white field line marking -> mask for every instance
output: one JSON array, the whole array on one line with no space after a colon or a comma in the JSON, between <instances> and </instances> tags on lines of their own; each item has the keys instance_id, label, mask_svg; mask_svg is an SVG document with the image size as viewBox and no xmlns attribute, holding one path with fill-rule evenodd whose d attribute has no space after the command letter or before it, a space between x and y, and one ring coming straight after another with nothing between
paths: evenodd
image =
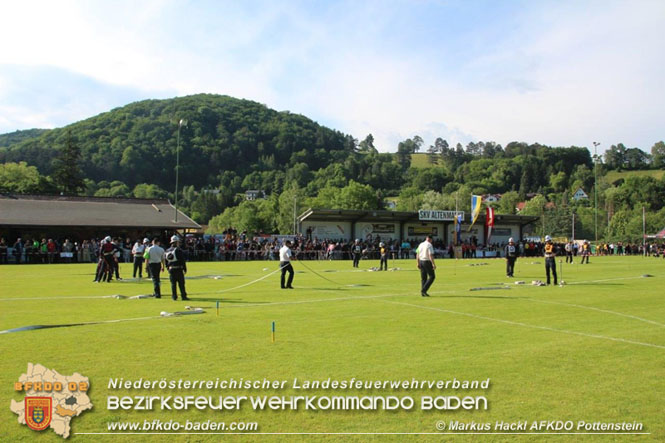
<instances>
[{"instance_id":1,"label":"white field line marking","mask_svg":"<svg viewBox=\"0 0 665 443\"><path fill-rule=\"evenodd\" d=\"M637 279L641 279L645 277L637 276L639 277L627 277L611 278L607 279L591 280L567 283L566 285L572 285L588 283L596 283L612 281L624 280Z\"/></svg>"},{"instance_id":2,"label":"white field line marking","mask_svg":"<svg viewBox=\"0 0 665 443\"><path fill-rule=\"evenodd\" d=\"M236 304L225 306L229 308L258 307L281 305L301 304L312 303L317 303L334 301L355 300L369 299L404 296L407 294L401 293L399 294L388 294L369 296L351 296L331 298L314 299L294 301L259 303L243 304ZM432 294L455 293L459 291L433 291Z\"/></svg>"},{"instance_id":3,"label":"white field line marking","mask_svg":"<svg viewBox=\"0 0 665 443\"><path fill-rule=\"evenodd\" d=\"M258 282L282 270L282 266L274 271L259 278L250 282L232 288L216 291L213 293L223 293L228 292L248 286Z\"/></svg>"},{"instance_id":4,"label":"white field line marking","mask_svg":"<svg viewBox=\"0 0 665 443\"><path fill-rule=\"evenodd\" d=\"M516 326L521 326L529 328L582 336L631 344L656 348L665 349L665 346L648 343L639 342L630 340L612 337L566 330L517 322L461 312L432 307L415 305L408 303L385 300L381 300L388 303L403 305L428 310L447 313L464 316L472 318L508 324Z\"/></svg>"},{"instance_id":5,"label":"white field line marking","mask_svg":"<svg viewBox=\"0 0 665 443\"><path fill-rule=\"evenodd\" d=\"M573 307L607 313L615 315L633 319L655 325L662 327L665 327L665 324L660 323L647 319L636 316L615 311L608 310L589 306L559 302L545 300L541 300L530 298L525 298L524 300L534 301L535 302L542 303L559 305Z\"/></svg>"}]
</instances>

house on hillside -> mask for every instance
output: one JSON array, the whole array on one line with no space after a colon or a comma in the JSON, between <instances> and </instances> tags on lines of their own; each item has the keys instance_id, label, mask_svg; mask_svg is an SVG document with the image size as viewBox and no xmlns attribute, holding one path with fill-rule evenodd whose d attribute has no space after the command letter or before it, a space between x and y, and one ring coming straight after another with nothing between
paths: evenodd
<instances>
[{"instance_id":1,"label":"house on hillside","mask_svg":"<svg viewBox=\"0 0 665 443\"><path fill-rule=\"evenodd\" d=\"M247 190L245 193L245 199L249 201L251 201L259 199L265 199L266 195L264 190Z\"/></svg>"},{"instance_id":2,"label":"house on hillside","mask_svg":"<svg viewBox=\"0 0 665 443\"><path fill-rule=\"evenodd\" d=\"M583 199L587 200L590 198L589 197L585 191L581 188L578 188L576 192L574 194L572 198L576 201L582 200Z\"/></svg>"},{"instance_id":3,"label":"house on hillside","mask_svg":"<svg viewBox=\"0 0 665 443\"><path fill-rule=\"evenodd\" d=\"M482 196L482 200L485 202L490 203L495 203L499 202L501 198L501 194L486 194Z\"/></svg>"}]
</instances>

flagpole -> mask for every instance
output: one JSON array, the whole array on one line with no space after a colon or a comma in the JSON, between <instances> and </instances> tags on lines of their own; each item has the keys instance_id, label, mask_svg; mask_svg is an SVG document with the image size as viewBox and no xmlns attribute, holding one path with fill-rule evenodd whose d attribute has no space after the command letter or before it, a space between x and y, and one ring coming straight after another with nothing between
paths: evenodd
<instances>
[{"instance_id":1,"label":"flagpole","mask_svg":"<svg viewBox=\"0 0 665 443\"><path fill-rule=\"evenodd\" d=\"M646 226L645 211L645 207L643 206L643 251L644 251L643 255L646 256L647 256L646 247Z\"/></svg>"}]
</instances>

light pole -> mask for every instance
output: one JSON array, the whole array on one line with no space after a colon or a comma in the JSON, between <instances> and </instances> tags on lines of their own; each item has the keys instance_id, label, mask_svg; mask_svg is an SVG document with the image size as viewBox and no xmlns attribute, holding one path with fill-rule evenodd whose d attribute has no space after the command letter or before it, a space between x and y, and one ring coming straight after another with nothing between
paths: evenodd
<instances>
[{"instance_id":1,"label":"light pole","mask_svg":"<svg viewBox=\"0 0 665 443\"><path fill-rule=\"evenodd\" d=\"M597 210L597 163L598 160L597 155L597 147L601 143L593 141L594 149L594 214L594 228L596 248L598 243L597 224L597 219L598 215Z\"/></svg>"},{"instance_id":2,"label":"light pole","mask_svg":"<svg viewBox=\"0 0 665 443\"><path fill-rule=\"evenodd\" d=\"M175 212L174 221L177 222L178 213L177 209L178 199L177 199L179 179L179 162L180 140L180 133L181 127L187 125L187 121L184 119L180 119L179 121L177 135L176 163L176 174L175 187L174 202Z\"/></svg>"}]
</instances>

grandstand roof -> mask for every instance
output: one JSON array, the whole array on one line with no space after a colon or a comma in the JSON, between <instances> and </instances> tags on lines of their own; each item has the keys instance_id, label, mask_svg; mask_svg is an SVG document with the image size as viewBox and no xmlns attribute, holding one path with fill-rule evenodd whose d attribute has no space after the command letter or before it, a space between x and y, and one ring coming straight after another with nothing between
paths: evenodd
<instances>
[{"instance_id":1,"label":"grandstand roof","mask_svg":"<svg viewBox=\"0 0 665 443\"><path fill-rule=\"evenodd\" d=\"M174 229L201 228L197 223L180 211L177 211L177 223L175 219L176 209L167 199L139 199L63 196L27 195L0 195L0 226L8 226L12 227L25 226L109 227Z\"/></svg>"},{"instance_id":2,"label":"grandstand roof","mask_svg":"<svg viewBox=\"0 0 665 443\"><path fill-rule=\"evenodd\" d=\"M298 217L298 221L302 223L304 220L323 221L350 221L355 222L362 221L373 222L385 222L389 221L400 222L420 221L418 212L403 212L387 210L349 210L327 209L314 209L310 208L305 211ZM512 215L496 214L495 221L501 224L516 224L524 226L539 220L539 216ZM478 219L477 223L484 223L485 219L485 214L481 213ZM464 221L468 223L468 213ZM453 223L453 221L446 221L443 223Z\"/></svg>"}]
</instances>

